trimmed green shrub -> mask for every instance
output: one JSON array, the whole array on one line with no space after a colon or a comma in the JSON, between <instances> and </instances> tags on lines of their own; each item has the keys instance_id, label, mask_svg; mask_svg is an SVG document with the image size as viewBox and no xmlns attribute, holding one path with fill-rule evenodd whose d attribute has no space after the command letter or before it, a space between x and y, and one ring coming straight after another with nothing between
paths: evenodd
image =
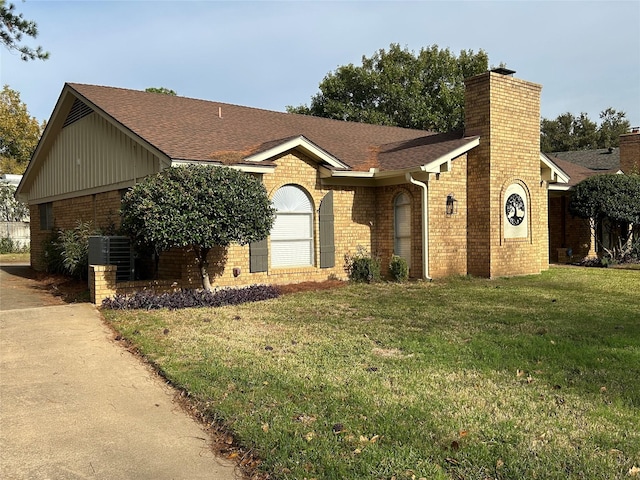
<instances>
[{"instance_id":1,"label":"trimmed green shrub","mask_svg":"<svg viewBox=\"0 0 640 480\"><path fill-rule=\"evenodd\" d=\"M404 282L408 280L409 271L407 263L405 259L401 257L393 254L389 266L389 273L392 279L397 282Z\"/></svg>"},{"instance_id":2,"label":"trimmed green shrub","mask_svg":"<svg viewBox=\"0 0 640 480\"><path fill-rule=\"evenodd\" d=\"M364 247L358 246L355 255L345 255L345 269L347 272L350 280L357 282L364 282L371 283L380 281L380 259L370 254Z\"/></svg>"}]
</instances>

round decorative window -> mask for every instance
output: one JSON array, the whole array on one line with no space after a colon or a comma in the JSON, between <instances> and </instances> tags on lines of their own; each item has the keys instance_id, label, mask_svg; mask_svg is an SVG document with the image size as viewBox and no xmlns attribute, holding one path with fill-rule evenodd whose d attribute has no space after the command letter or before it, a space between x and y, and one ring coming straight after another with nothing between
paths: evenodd
<instances>
[{"instance_id":1,"label":"round decorative window","mask_svg":"<svg viewBox=\"0 0 640 480\"><path fill-rule=\"evenodd\" d=\"M516 226L520 225L523 221L525 216L525 204L523 199L520 195L516 193L512 193L507 199L505 203L505 213L508 221L511 225Z\"/></svg>"}]
</instances>

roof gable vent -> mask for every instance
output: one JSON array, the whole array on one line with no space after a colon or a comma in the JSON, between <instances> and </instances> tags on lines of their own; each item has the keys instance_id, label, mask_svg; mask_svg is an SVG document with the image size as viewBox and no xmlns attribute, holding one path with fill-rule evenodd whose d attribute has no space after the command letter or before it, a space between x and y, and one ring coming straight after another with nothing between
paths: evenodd
<instances>
[{"instance_id":1,"label":"roof gable vent","mask_svg":"<svg viewBox=\"0 0 640 480\"><path fill-rule=\"evenodd\" d=\"M64 123L63 128L68 126L86 116L94 112L92 109L80 100L76 98Z\"/></svg>"}]
</instances>

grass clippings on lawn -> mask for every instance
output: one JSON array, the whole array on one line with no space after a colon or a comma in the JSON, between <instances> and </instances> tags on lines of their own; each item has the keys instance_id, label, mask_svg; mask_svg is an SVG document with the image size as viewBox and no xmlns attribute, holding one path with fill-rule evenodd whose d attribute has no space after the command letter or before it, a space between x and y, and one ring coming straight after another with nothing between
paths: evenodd
<instances>
[{"instance_id":1,"label":"grass clippings on lawn","mask_svg":"<svg viewBox=\"0 0 640 480\"><path fill-rule=\"evenodd\" d=\"M335 289L294 293L269 301L217 309L141 312L104 311L107 320L174 384L195 398L209 419L223 425L239 445L262 461L258 469L277 479L342 479L346 478L399 479L628 478L640 464L640 276L637 271L555 267L542 275L492 280L457 278L429 283L350 285Z\"/></svg>"}]
</instances>

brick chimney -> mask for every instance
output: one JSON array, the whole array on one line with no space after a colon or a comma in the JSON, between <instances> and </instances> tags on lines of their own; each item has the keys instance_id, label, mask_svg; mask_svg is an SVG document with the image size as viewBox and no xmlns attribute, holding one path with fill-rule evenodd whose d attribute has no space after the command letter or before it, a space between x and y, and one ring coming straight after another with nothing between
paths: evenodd
<instances>
[{"instance_id":1,"label":"brick chimney","mask_svg":"<svg viewBox=\"0 0 640 480\"><path fill-rule=\"evenodd\" d=\"M634 128L631 133L622 135L620 137L620 168L625 174L629 174L633 173L640 174L640 128Z\"/></svg>"},{"instance_id":2,"label":"brick chimney","mask_svg":"<svg viewBox=\"0 0 640 480\"><path fill-rule=\"evenodd\" d=\"M468 153L467 180L468 217L467 234L468 249L467 268L471 275L491 277L537 273L548 268L548 236L547 185L541 180L540 157L540 85L512 77L513 71L501 68L465 80L465 136L480 135L480 144Z\"/></svg>"}]
</instances>

